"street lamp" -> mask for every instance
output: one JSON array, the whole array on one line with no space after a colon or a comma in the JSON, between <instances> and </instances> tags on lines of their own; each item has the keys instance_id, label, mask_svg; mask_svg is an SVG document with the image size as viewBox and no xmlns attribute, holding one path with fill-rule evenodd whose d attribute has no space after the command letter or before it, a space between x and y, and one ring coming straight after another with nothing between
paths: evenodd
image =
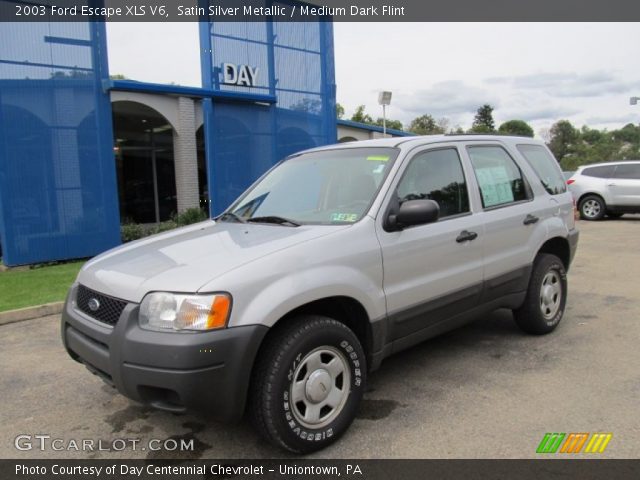
<instances>
[{"instance_id":1,"label":"street lamp","mask_svg":"<svg viewBox=\"0 0 640 480\"><path fill-rule=\"evenodd\" d=\"M392 92L388 91L381 91L378 97L378 101L379 105L382 105L383 109L383 136L386 136L386 106L390 105L392 94Z\"/></svg>"},{"instance_id":2,"label":"street lamp","mask_svg":"<svg viewBox=\"0 0 640 480\"><path fill-rule=\"evenodd\" d=\"M640 100L640 97L634 96L635 97L630 97L629 103L631 104L629 105L637 105Z\"/></svg>"}]
</instances>

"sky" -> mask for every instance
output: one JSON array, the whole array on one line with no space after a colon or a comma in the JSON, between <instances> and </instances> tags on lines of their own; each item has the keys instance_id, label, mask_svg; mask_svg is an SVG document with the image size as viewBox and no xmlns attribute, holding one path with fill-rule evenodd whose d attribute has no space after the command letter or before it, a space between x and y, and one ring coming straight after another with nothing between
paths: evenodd
<instances>
[{"instance_id":1,"label":"sky","mask_svg":"<svg viewBox=\"0 0 640 480\"><path fill-rule=\"evenodd\" d=\"M388 118L401 120L406 127L413 118L425 114L448 119L451 127L470 128L477 107L487 103L493 106L496 124L513 119L526 120L540 137L554 122L567 118L576 126L613 129L640 122L640 105L629 106L629 96L640 96L640 23L356 23L336 22L334 26L337 101L345 107L347 119L358 105L366 105L366 111L374 117L382 116L381 108L377 103L378 92L385 89L393 92L391 104L387 111ZM121 73L129 78L143 81L201 86L197 23L112 23L107 24L110 73Z\"/></svg>"}]
</instances>

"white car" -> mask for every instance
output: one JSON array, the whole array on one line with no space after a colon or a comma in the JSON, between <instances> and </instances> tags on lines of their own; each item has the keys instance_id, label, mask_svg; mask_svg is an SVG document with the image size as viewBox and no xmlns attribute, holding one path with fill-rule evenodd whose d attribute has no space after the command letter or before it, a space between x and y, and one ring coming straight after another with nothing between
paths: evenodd
<instances>
[{"instance_id":1,"label":"white car","mask_svg":"<svg viewBox=\"0 0 640 480\"><path fill-rule=\"evenodd\" d=\"M617 218L626 213L640 213L640 161L621 161L595 164L579 167L575 173L567 182L569 188L572 193L582 219L587 220L600 220L606 215L612 218Z\"/></svg>"}]
</instances>

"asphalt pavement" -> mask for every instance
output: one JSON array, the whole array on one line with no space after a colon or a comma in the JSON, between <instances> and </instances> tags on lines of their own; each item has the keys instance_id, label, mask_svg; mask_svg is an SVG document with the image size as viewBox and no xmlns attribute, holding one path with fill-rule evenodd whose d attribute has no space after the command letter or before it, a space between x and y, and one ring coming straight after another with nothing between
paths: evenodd
<instances>
[{"instance_id":1,"label":"asphalt pavement","mask_svg":"<svg viewBox=\"0 0 640 480\"><path fill-rule=\"evenodd\" d=\"M310 457L320 458L536 458L536 449L546 432L605 432L614 434L603 454L581 454L577 457L639 458L640 450L640 304L638 297L640 278L640 216L625 216L618 220L579 223L581 234L578 252L569 274L569 297L566 315L554 334L539 337L523 334L516 328L509 311L497 311L468 326L422 344L386 360L379 371L373 373L359 415L346 435L336 444ZM197 415L160 412L126 399L67 356L60 342L59 316L52 316L0 326L0 458L243 458L290 457L261 440L246 420L236 425L219 424ZM173 448L182 441L194 444L191 451L150 450L162 445ZM72 446L86 440L95 442L93 452L77 452ZM44 452L34 435L49 435ZM19 450L15 446L17 436L23 449L31 442L31 450ZM52 439L57 440L58 451L50 447ZM130 439L139 440L134 451Z\"/></svg>"}]
</instances>

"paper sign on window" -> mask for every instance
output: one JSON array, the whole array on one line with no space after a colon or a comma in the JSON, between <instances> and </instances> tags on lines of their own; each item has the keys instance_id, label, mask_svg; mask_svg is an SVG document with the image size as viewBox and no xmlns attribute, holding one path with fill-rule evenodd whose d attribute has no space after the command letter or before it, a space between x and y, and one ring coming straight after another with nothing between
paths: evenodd
<instances>
[{"instance_id":1,"label":"paper sign on window","mask_svg":"<svg viewBox=\"0 0 640 480\"><path fill-rule=\"evenodd\" d=\"M476 170L477 177L483 199L483 203L485 208L506 203L513 202L514 198L510 179L506 168L497 165L496 167L480 168Z\"/></svg>"}]
</instances>

